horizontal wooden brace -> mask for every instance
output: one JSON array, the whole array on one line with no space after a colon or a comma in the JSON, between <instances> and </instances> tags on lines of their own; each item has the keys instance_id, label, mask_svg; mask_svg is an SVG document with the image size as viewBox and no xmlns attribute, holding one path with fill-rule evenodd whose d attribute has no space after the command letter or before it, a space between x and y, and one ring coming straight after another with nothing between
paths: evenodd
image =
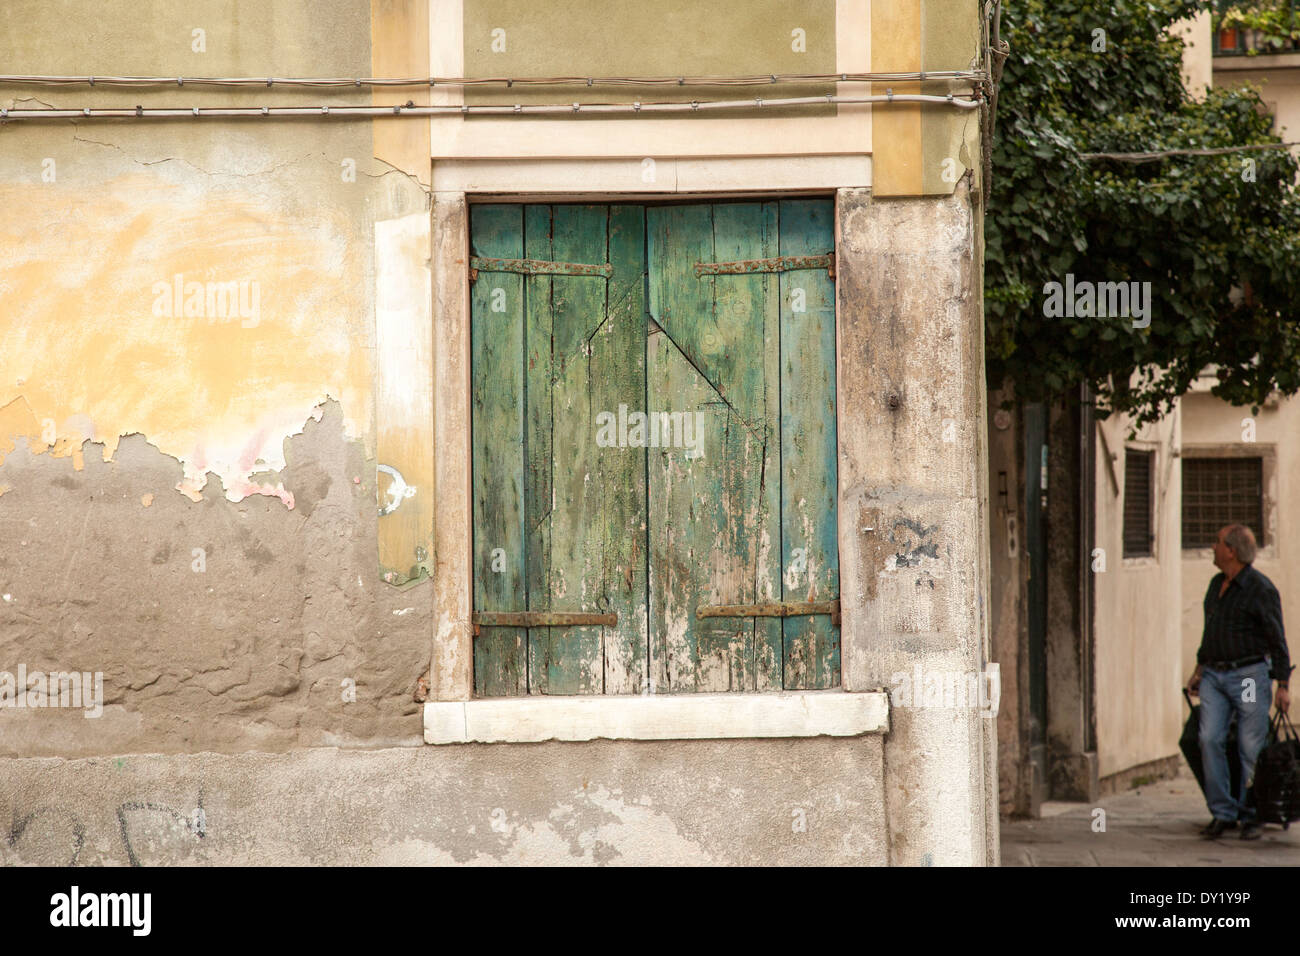
<instances>
[{"instance_id":1,"label":"horizontal wooden brace","mask_svg":"<svg viewBox=\"0 0 1300 956\"><path fill-rule=\"evenodd\" d=\"M495 272L506 272L530 275L557 275L613 277L613 266L609 263L591 264L525 259L510 259L470 257L470 281L476 281L480 271Z\"/></svg>"},{"instance_id":2,"label":"horizontal wooden brace","mask_svg":"<svg viewBox=\"0 0 1300 956\"><path fill-rule=\"evenodd\" d=\"M698 619L715 618L748 617L791 617L829 614L835 627L840 626L840 600L817 602L771 602L758 604L736 605L700 605L697 610Z\"/></svg>"},{"instance_id":3,"label":"horizontal wooden brace","mask_svg":"<svg viewBox=\"0 0 1300 956\"><path fill-rule=\"evenodd\" d=\"M784 256L760 259L705 263L701 262L695 264L695 271L698 278L707 275L771 273L825 268L830 278L834 279L834 252L822 255L810 256Z\"/></svg>"},{"instance_id":4,"label":"horizontal wooden brace","mask_svg":"<svg viewBox=\"0 0 1300 956\"><path fill-rule=\"evenodd\" d=\"M474 631L477 637L479 626L496 627L542 627L617 626L618 620L616 613L590 613L530 611L526 612L474 612L473 617Z\"/></svg>"}]
</instances>

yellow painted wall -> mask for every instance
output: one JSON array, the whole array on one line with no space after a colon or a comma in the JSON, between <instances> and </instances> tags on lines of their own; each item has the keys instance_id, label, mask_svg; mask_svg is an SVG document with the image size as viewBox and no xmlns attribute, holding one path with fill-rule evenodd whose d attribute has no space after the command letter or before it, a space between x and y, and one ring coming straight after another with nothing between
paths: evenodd
<instances>
[{"instance_id":1,"label":"yellow painted wall","mask_svg":"<svg viewBox=\"0 0 1300 956\"><path fill-rule=\"evenodd\" d=\"M466 76L697 76L836 72L836 5L834 0L808 0L794 5L784 0L664 0L650 5L638 0L554 0L543 5L529 0L464 0L464 60ZM583 102L682 101L737 97L734 87L582 88L577 98L572 87L514 87L482 87L468 91L468 103L546 103L580 98ZM771 85L760 91L767 98L833 93L834 84Z\"/></svg>"},{"instance_id":2,"label":"yellow painted wall","mask_svg":"<svg viewBox=\"0 0 1300 956\"><path fill-rule=\"evenodd\" d=\"M55 455L80 456L84 440L102 443L105 461L111 458L121 436L136 432L185 465L184 491L197 495L209 470L221 476L231 501L256 493L292 498L280 485L257 482L252 475L283 468L282 440L300 429L316 405L330 397L342 402L353 435L365 435L371 415L369 354L355 347L367 310L364 286L355 279L366 272L368 253L348 209L289 201L294 183L284 181L285 204L267 208L264 179L257 189L240 190L237 181L217 193L167 169L142 170L107 148L35 128L8 132L11 142L33 132L56 158L59 181L44 184L36 177L0 183L0 205L19 214L0 219L0 242L9 256L0 298L0 406L22 399L41 429L26 436ZM208 283L241 283L243 311L233 316L206 314L220 299L207 300Z\"/></svg>"},{"instance_id":3,"label":"yellow painted wall","mask_svg":"<svg viewBox=\"0 0 1300 956\"><path fill-rule=\"evenodd\" d=\"M229 500L268 494L292 509L293 494L275 474L285 466L283 445L329 398L340 402L347 435L362 441L373 466L363 478L385 500L391 479L378 465L394 468L417 493L379 523L379 562L393 584L427 571L432 543L432 389L428 377L376 362L378 285L394 282L405 311L385 324L393 351L429 355L431 335L428 283L429 149L427 121L201 121L25 122L0 128L0 244L7 256L0 292L0 406L0 457L23 435L34 451L72 457L79 470L86 439L103 445L92 452L111 460L121 436L137 432L184 467L177 489L197 501L210 472L220 477ZM427 5L336 0L330 3L145 5L117 2L96 5L96 31L67 31L65 12L41 3L19 2L7 9L25 27L4 37L5 69L18 73L314 76L425 75L428 69ZM192 85L143 89L16 87L0 91L6 106L250 106L372 102L369 92L198 87ZM390 250L378 269L378 237L412 215L425 224L413 244ZM221 308L220 292L243 286L244 313ZM400 90L401 101L428 95Z\"/></svg>"},{"instance_id":4,"label":"yellow painted wall","mask_svg":"<svg viewBox=\"0 0 1300 956\"><path fill-rule=\"evenodd\" d=\"M937 104L910 104L873 107L873 191L878 197L945 194L953 192L956 182L971 169L979 184L978 111L960 111ZM978 5L961 0L873 0L871 6L872 72L966 70L980 65ZM944 95L970 88L930 81L875 83L873 93Z\"/></svg>"},{"instance_id":5,"label":"yellow painted wall","mask_svg":"<svg viewBox=\"0 0 1300 956\"><path fill-rule=\"evenodd\" d=\"M371 358L358 344L369 337L372 266L363 174L361 184L342 182L341 165L348 158L369 171L369 137L361 127L255 127L231 122L131 123L62 122L11 124L0 130L1 247L7 252L0 301L0 407L19 401L32 413L23 431L37 449L78 458L87 439L102 443L110 459L121 436L136 432L185 465L181 490L194 495L210 470L220 476L232 501L250 494L272 494L291 504L290 493L255 476L284 466L281 445L327 396L341 401L351 435L370 437L373 413ZM141 5L118 0L96 5L96 30L68 30L66 9L19 0L6 7L5 70L21 73L216 75L366 71L369 63L369 11L348 3L282 5L269 12L250 4ZM270 93L204 89L116 90L68 87L0 89L0 100L11 107L54 106L262 104ZM207 283L245 283L245 315L209 314ZM319 94L275 93L281 104Z\"/></svg>"}]
</instances>

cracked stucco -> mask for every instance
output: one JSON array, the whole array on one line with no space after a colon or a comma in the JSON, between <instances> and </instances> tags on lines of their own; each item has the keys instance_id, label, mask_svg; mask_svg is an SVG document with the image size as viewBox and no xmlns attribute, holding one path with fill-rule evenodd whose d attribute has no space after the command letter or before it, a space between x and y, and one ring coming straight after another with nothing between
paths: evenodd
<instances>
[{"instance_id":1,"label":"cracked stucco","mask_svg":"<svg viewBox=\"0 0 1300 956\"><path fill-rule=\"evenodd\" d=\"M378 519L376 472L390 435L411 435L432 454L427 428L392 414L384 396L402 389L384 381L376 361L379 282L375 236L382 223L428 216L429 195L389 157L375 159L374 123L102 122L0 123L0 245L7 253L0 281L0 524L2 668L77 665L103 672L107 702L98 721L57 711L7 712L0 753L26 755L420 744L420 714L412 694L429 664L431 598L427 584L400 593L379 583L375 544L415 511ZM277 4L252 14L211 0L180 6L105 0L94 33L66 29L66 14L33 0L14 0L5 10L24 27L5 64L12 73L112 74L157 69L174 75L240 75L274 66L286 75L372 75L371 8L342 0ZM141 90L0 88L0 104L96 106L123 102L194 106L261 101L267 92L186 88ZM192 54L188 38L196 23L207 29L208 53ZM319 91L275 91L279 103L315 102ZM249 312L218 307L229 282ZM398 465L425 496L430 484Z\"/></svg>"}]
</instances>

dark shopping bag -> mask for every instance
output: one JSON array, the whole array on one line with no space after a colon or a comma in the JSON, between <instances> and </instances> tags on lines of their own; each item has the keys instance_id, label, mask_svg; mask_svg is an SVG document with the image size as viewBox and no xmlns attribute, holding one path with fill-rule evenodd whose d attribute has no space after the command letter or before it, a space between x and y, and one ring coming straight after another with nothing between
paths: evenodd
<instances>
[{"instance_id":1,"label":"dark shopping bag","mask_svg":"<svg viewBox=\"0 0 1300 956\"><path fill-rule=\"evenodd\" d=\"M1261 752L1255 765L1253 787L1255 804L1259 822L1278 823L1289 829L1289 822L1300 818L1300 738L1288 717L1279 710L1270 725L1269 742Z\"/></svg>"},{"instance_id":2,"label":"dark shopping bag","mask_svg":"<svg viewBox=\"0 0 1300 956\"><path fill-rule=\"evenodd\" d=\"M1191 714L1186 723L1180 739L1180 747L1204 794L1205 788L1205 778L1199 740L1199 724L1200 704L1193 704L1189 692L1184 687L1183 694L1191 710ZM1238 750L1236 713L1232 713L1230 720L1226 746L1226 754L1229 766L1231 793L1237 795L1241 777L1240 755Z\"/></svg>"}]
</instances>

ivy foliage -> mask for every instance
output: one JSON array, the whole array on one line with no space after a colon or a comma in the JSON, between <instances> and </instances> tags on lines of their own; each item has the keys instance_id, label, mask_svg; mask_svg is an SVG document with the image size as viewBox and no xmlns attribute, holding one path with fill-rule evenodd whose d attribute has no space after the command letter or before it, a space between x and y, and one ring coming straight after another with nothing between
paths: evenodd
<instances>
[{"instance_id":1,"label":"ivy foliage","mask_svg":"<svg viewBox=\"0 0 1300 956\"><path fill-rule=\"evenodd\" d=\"M1096 390L1099 415L1122 410L1143 423L1163 416L1204 368L1218 366L1214 394L1236 405L1259 405L1274 389L1290 396L1300 387L1300 203L1294 191L1298 164L1287 149L1262 149L1214 155L1172 156L1144 164L1082 158L1082 154L1230 147L1279 143L1256 88L1216 89L1194 100L1182 86L1182 42L1168 28L1208 6L1201 0L1013 0L1004 8L1002 36L1011 43L999 90L993 158L993 187L986 218L986 304L988 381L993 386L1010 379L1019 400L1050 400L1088 383ZM1127 317L1047 317L1047 283L1065 283L1068 273L1078 282L1150 282L1149 327L1136 329Z\"/></svg>"}]
</instances>

